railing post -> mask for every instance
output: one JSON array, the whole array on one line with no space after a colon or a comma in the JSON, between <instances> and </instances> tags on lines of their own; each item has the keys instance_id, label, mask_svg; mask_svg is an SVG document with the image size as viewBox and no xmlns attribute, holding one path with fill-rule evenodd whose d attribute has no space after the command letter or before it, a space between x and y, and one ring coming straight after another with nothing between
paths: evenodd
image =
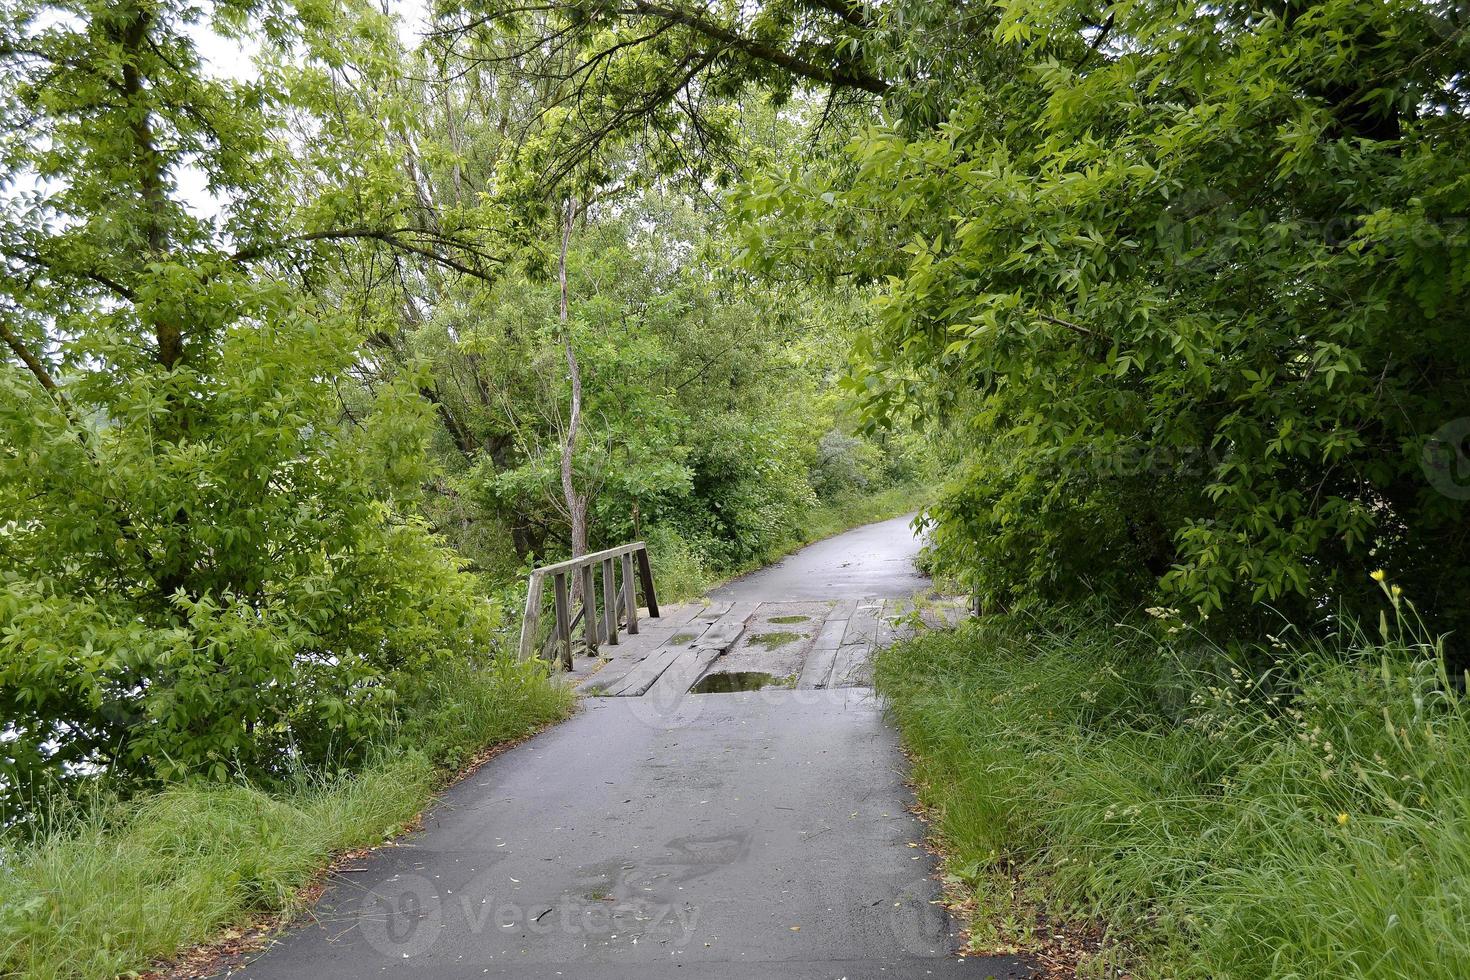
<instances>
[{"instance_id":1,"label":"railing post","mask_svg":"<svg viewBox=\"0 0 1470 980\"><path fill-rule=\"evenodd\" d=\"M626 552L619 557L622 570L622 584L623 602L627 618L627 632L631 635L639 634L637 598L632 556L630 552Z\"/></svg>"},{"instance_id":2,"label":"railing post","mask_svg":"<svg viewBox=\"0 0 1470 980\"><path fill-rule=\"evenodd\" d=\"M619 641L618 619L614 562L612 558L606 558L601 563L603 606L604 638L609 645L617 645Z\"/></svg>"},{"instance_id":3,"label":"railing post","mask_svg":"<svg viewBox=\"0 0 1470 980\"><path fill-rule=\"evenodd\" d=\"M583 623L585 642L589 656L599 649L598 637L599 629L596 599L594 588L594 573L591 564L580 567L583 608Z\"/></svg>"},{"instance_id":4,"label":"railing post","mask_svg":"<svg viewBox=\"0 0 1470 980\"><path fill-rule=\"evenodd\" d=\"M554 592L557 646L553 647L553 657L561 662L566 669L572 669L570 616L567 580L564 573L558 571L554 576Z\"/></svg>"},{"instance_id":5,"label":"railing post","mask_svg":"<svg viewBox=\"0 0 1470 980\"><path fill-rule=\"evenodd\" d=\"M521 659L528 659L534 655L536 635L541 611L541 599L544 588L544 576L538 571L533 571L530 578L518 652Z\"/></svg>"},{"instance_id":6,"label":"railing post","mask_svg":"<svg viewBox=\"0 0 1470 980\"><path fill-rule=\"evenodd\" d=\"M659 618L659 611L650 561L645 545L637 550L637 557L641 582L650 618Z\"/></svg>"}]
</instances>

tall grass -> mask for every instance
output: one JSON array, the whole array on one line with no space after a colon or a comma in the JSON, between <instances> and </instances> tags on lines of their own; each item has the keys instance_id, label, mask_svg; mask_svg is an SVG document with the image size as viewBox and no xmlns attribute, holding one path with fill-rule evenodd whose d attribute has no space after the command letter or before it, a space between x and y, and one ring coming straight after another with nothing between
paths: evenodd
<instances>
[{"instance_id":1,"label":"tall grass","mask_svg":"<svg viewBox=\"0 0 1470 980\"><path fill-rule=\"evenodd\" d=\"M303 888L337 852L381 843L409 822L448 775L484 747L525 735L571 710L570 690L551 681L539 666L500 659L485 667L458 666L427 676L406 690L396 737L381 747L374 762L358 773L330 776L303 772L294 788L272 793L246 785L182 785L127 802L97 803L51 823L52 829L39 839L0 849L0 975L33 978L109 978L134 970L266 913L292 910Z\"/></svg>"},{"instance_id":2,"label":"tall grass","mask_svg":"<svg viewBox=\"0 0 1470 980\"><path fill-rule=\"evenodd\" d=\"M1371 642L1360 635L1336 648L1276 642L1253 655L1232 657L1205 644L1074 612L1034 617L991 617L947 634L930 634L880 654L875 677L914 755L921 797L936 810L951 873L976 888L982 917L975 934L994 938L994 918L1018 914L1006 901L1013 875L1055 911L1107 922L1115 947L1107 957L1145 975L1254 978L1269 977L1457 978L1470 976L1470 710L1432 645L1398 639L1389 628Z\"/></svg>"}]
</instances>

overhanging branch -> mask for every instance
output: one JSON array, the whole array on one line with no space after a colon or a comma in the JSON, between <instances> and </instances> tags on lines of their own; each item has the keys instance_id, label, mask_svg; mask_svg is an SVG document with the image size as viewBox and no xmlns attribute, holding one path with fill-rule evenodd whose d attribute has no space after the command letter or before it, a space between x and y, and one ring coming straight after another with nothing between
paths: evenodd
<instances>
[{"instance_id":1,"label":"overhanging branch","mask_svg":"<svg viewBox=\"0 0 1470 980\"><path fill-rule=\"evenodd\" d=\"M311 232L289 237L276 242L252 246L239 250L230 256L230 261L240 265L261 258L295 244L317 241L346 240L375 240L399 251L420 256L442 266L488 282L495 281L490 273L435 250L406 239L401 236L420 233L413 229L384 229L365 227L352 227ZM499 256L478 256L496 264L504 261Z\"/></svg>"},{"instance_id":2,"label":"overhanging branch","mask_svg":"<svg viewBox=\"0 0 1470 980\"><path fill-rule=\"evenodd\" d=\"M694 11L678 9L640 0L634 0L631 6L621 12L629 16L639 15L653 17L679 24L694 32L753 58L781 68L799 77L831 86L855 88L879 95L885 94L891 88L887 82L855 66L833 68L811 63L773 46L745 36L730 28Z\"/></svg>"}]
</instances>

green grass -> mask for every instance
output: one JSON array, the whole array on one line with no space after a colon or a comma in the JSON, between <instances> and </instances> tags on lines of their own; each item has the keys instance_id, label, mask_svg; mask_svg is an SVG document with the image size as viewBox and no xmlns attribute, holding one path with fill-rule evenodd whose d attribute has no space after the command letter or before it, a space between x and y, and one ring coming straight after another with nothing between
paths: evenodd
<instances>
[{"instance_id":1,"label":"green grass","mask_svg":"<svg viewBox=\"0 0 1470 980\"><path fill-rule=\"evenodd\" d=\"M38 978L108 978L137 969L268 913L292 910L304 886L340 851L379 844L408 824L452 773L485 747L523 736L569 713L573 696L536 666L500 660L486 669L454 668L428 677L405 694L405 709L396 736L362 772L334 777L303 775L294 789L272 793L244 785L183 785L127 802L97 803L63 820L44 838L0 851L0 976Z\"/></svg>"},{"instance_id":2,"label":"green grass","mask_svg":"<svg viewBox=\"0 0 1470 980\"><path fill-rule=\"evenodd\" d=\"M1251 657L1249 668L1206 645L1074 613L1027 618L994 616L949 633L929 634L879 654L875 677L913 755L920 796L934 811L949 874L976 894L978 946L1027 940L1029 897L1039 897L1049 913L1106 923L1111 949L1090 966L1094 976L1121 962L1141 976L1449 978L1470 977L1470 708L1441 674L1433 647L1400 642L1345 644L1343 649L1271 647Z\"/></svg>"}]
</instances>

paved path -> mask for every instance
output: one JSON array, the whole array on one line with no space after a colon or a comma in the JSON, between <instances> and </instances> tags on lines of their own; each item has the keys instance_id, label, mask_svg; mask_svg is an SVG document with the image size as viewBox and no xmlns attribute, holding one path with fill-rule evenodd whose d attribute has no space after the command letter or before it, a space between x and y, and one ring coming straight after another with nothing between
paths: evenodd
<instances>
[{"instance_id":1,"label":"paved path","mask_svg":"<svg viewBox=\"0 0 1470 980\"><path fill-rule=\"evenodd\" d=\"M939 904L933 860L920 845L924 827L912 816L899 745L868 688L835 684L720 694L686 693L703 671L719 671L724 658L797 655L750 646L746 629L803 615L804 643L796 668L805 677L824 649L819 637L865 621L869 648L884 637L877 610L927 584L912 570L913 539L902 520L873 525L821 543L720 590L714 603L672 609L622 645L583 686L615 668L620 679L643 663L669 658L665 675L642 695L587 698L576 717L491 761L447 793L425 818L424 830L338 874L310 920L245 967L247 977L324 979L365 977L775 980L1029 976L1025 964L1013 958L955 958L955 928ZM689 635L720 636L723 648L702 647Z\"/></svg>"},{"instance_id":2,"label":"paved path","mask_svg":"<svg viewBox=\"0 0 1470 980\"><path fill-rule=\"evenodd\" d=\"M710 593L713 599L739 600L814 599L865 597L907 597L930 586L928 581L914 566L913 560L922 542L910 527L914 514L865 526L811 545L767 567L736 580Z\"/></svg>"}]
</instances>

